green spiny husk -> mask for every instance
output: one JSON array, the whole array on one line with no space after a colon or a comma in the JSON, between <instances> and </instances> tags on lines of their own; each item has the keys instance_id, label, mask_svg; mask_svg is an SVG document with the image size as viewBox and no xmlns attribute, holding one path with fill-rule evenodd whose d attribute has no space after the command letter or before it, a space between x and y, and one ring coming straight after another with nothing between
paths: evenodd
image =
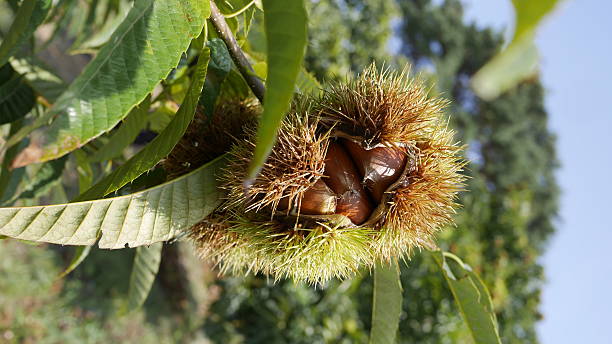
<instances>
[{"instance_id":1,"label":"green spiny husk","mask_svg":"<svg viewBox=\"0 0 612 344\"><path fill-rule=\"evenodd\" d=\"M260 175L246 192L242 185L255 143L255 127L252 121L240 127L240 138L232 141L229 163L220 181L228 196L224 203L215 213L192 228L190 233L201 255L218 265L221 272L238 273L263 273L277 279L286 277L311 283L321 283L331 278L347 278L362 267L372 267L376 260L392 260L408 256L413 248L432 247L434 234L450 222L457 205L455 201L457 193L462 190L464 178L461 172L465 162L459 155L462 147L453 141L453 131L448 129L443 109L448 104L446 100L429 96L427 90L419 80L409 78L407 73L379 72L372 66L355 79L330 85L317 97L297 95L279 131L278 140ZM304 192L323 177L327 148L333 137L349 137L367 148L379 146L404 147L409 153L410 162L403 173L405 180L388 190L388 200L380 205L376 216L360 226L352 225L343 215L323 216L305 216L288 210L299 209ZM277 209L282 199L288 201L289 209L281 211ZM211 137L204 131L199 131L203 137Z\"/></svg>"}]
</instances>

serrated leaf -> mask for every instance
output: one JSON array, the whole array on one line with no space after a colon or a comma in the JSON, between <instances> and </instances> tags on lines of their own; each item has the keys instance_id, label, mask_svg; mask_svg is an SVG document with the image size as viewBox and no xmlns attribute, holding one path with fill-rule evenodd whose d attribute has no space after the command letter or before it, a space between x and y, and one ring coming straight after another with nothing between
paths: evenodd
<instances>
[{"instance_id":1,"label":"serrated leaf","mask_svg":"<svg viewBox=\"0 0 612 344\"><path fill-rule=\"evenodd\" d=\"M472 77L472 87L477 95L486 100L491 100L513 87L518 83L534 75L538 69L538 51L534 42L535 30L543 18L555 8L558 0L539 1L523 0L512 0L515 10L515 31L511 43L502 51L495 56Z\"/></svg>"},{"instance_id":2,"label":"serrated leaf","mask_svg":"<svg viewBox=\"0 0 612 344\"><path fill-rule=\"evenodd\" d=\"M40 126L51 118L56 118L45 132L47 140L43 147L43 156L31 162L39 162L57 158L83 145L92 139L111 129L163 79L167 76L178 63L182 54L188 47L192 39L199 35L210 12L208 1L192 0L136 0L134 6L106 44L45 115L34 124Z\"/></svg>"},{"instance_id":3,"label":"serrated leaf","mask_svg":"<svg viewBox=\"0 0 612 344\"><path fill-rule=\"evenodd\" d=\"M0 208L0 234L17 239L66 245L94 245L100 232L99 248L116 249L146 245L169 240L179 232L187 229L205 217L220 204L222 193L217 186L217 175L225 164L225 156L222 156L188 174L160 185L135 193L118 197L73 203L43 206Z\"/></svg>"},{"instance_id":4,"label":"serrated leaf","mask_svg":"<svg viewBox=\"0 0 612 344\"><path fill-rule=\"evenodd\" d=\"M51 6L51 0L24 0L16 13L15 18L3 40L0 46L0 66L6 64L8 60L28 39L34 32L39 25L43 22L47 15Z\"/></svg>"},{"instance_id":5,"label":"serrated leaf","mask_svg":"<svg viewBox=\"0 0 612 344\"><path fill-rule=\"evenodd\" d=\"M147 124L147 116L150 105L151 104L150 97L146 97L144 101L132 109L117 131L111 135L107 144L102 147L87 159L91 162L97 162L110 160L120 155L126 147L130 145L136 138L140 132Z\"/></svg>"},{"instance_id":6,"label":"serrated leaf","mask_svg":"<svg viewBox=\"0 0 612 344\"><path fill-rule=\"evenodd\" d=\"M381 263L377 263L374 269L374 282L373 295L372 318L372 326L369 341L370 344L392 344L396 343L396 339L402 307L402 291L399 268L397 262L393 262L389 264Z\"/></svg>"},{"instance_id":7,"label":"serrated leaf","mask_svg":"<svg viewBox=\"0 0 612 344\"><path fill-rule=\"evenodd\" d=\"M498 332L497 322L493 308L492 302L486 286L467 264L463 263L460 259L451 254L439 251L431 253L446 280L470 332L476 344L501 344Z\"/></svg>"},{"instance_id":8,"label":"serrated leaf","mask_svg":"<svg viewBox=\"0 0 612 344\"><path fill-rule=\"evenodd\" d=\"M268 73L266 83L266 92L264 98L264 107L257 134L257 143L252 161L249 167L247 177L250 181L256 177L275 143L277 129L289 107L293 94L297 77L303 60L307 41L307 14L302 0L287 1L281 0L263 0L264 12L264 23L267 46L267 59Z\"/></svg>"},{"instance_id":9,"label":"serrated leaf","mask_svg":"<svg viewBox=\"0 0 612 344\"><path fill-rule=\"evenodd\" d=\"M170 153L176 144L184 134L189 124L194 116L200 94L202 90L206 74L210 53L209 49L205 48L200 56L186 96L176 115L160 135L156 136L147 146L110 174L97 183L88 190L79 196L77 200L84 200L93 199L104 196L115 191L130 182L156 165L159 161Z\"/></svg>"},{"instance_id":10,"label":"serrated leaf","mask_svg":"<svg viewBox=\"0 0 612 344\"><path fill-rule=\"evenodd\" d=\"M130 279L128 297L128 312L132 311L142 306L148 295L152 286L160 266L163 243L156 243L146 247L137 247Z\"/></svg>"},{"instance_id":11,"label":"serrated leaf","mask_svg":"<svg viewBox=\"0 0 612 344\"><path fill-rule=\"evenodd\" d=\"M25 116L35 106L35 96L34 92L30 86L24 82L24 77L16 73L10 64L6 64L0 67L0 125L12 122Z\"/></svg>"}]
</instances>

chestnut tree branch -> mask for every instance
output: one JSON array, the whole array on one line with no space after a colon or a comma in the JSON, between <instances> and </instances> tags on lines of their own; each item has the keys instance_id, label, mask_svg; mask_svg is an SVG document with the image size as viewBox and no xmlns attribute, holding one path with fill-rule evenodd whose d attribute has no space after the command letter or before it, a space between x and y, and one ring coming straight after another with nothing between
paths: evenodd
<instances>
[{"instance_id":1,"label":"chestnut tree branch","mask_svg":"<svg viewBox=\"0 0 612 344\"><path fill-rule=\"evenodd\" d=\"M225 42L231 57L239 71L252 91L262 104L264 99L265 87L263 83L256 75L250 63L239 46L228 25L224 17L221 13L213 0L210 1L211 17L212 23L221 39Z\"/></svg>"}]
</instances>

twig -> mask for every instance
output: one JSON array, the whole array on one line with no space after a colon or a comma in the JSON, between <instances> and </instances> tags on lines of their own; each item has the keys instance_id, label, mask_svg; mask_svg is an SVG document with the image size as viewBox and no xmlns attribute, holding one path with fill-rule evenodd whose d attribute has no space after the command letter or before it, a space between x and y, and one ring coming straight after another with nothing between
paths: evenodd
<instances>
[{"instance_id":1,"label":"twig","mask_svg":"<svg viewBox=\"0 0 612 344\"><path fill-rule=\"evenodd\" d=\"M242 75L251 89L252 91L262 104L264 99L265 87L261 81L256 75L251 65L239 46L228 25L224 17L220 12L213 0L210 1L211 17L212 23L221 39L225 42L231 57L239 71Z\"/></svg>"}]
</instances>

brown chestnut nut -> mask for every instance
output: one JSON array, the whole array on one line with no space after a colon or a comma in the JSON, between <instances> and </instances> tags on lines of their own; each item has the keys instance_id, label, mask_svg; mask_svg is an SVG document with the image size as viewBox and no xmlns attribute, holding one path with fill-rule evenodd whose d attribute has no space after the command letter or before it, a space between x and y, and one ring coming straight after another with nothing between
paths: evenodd
<instances>
[{"instance_id":1,"label":"brown chestnut nut","mask_svg":"<svg viewBox=\"0 0 612 344\"><path fill-rule=\"evenodd\" d=\"M328 187L322 179L319 179L314 185L304 192L302 200L301 199L300 213L310 215L335 214L337 205L336 197L332 190Z\"/></svg>"},{"instance_id":2,"label":"brown chestnut nut","mask_svg":"<svg viewBox=\"0 0 612 344\"><path fill-rule=\"evenodd\" d=\"M325 160L325 182L337 196L337 201L336 214L346 215L354 224L359 225L366 221L373 211L373 206L361 184L357 169L347 151L338 143L332 142L329 146Z\"/></svg>"},{"instance_id":3,"label":"brown chestnut nut","mask_svg":"<svg viewBox=\"0 0 612 344\"><path fill-rule=\"evenodd\" d=\"M359 144L347 139L341 139L340 141L350 154L362 178L362 182L376 203L380 202L384 193L390 185L394 183L401 175L405 167L407 160L407 155L404 149L392 147L378 147L368 150L362 148Z\"/></svg>"}]
</instances>

